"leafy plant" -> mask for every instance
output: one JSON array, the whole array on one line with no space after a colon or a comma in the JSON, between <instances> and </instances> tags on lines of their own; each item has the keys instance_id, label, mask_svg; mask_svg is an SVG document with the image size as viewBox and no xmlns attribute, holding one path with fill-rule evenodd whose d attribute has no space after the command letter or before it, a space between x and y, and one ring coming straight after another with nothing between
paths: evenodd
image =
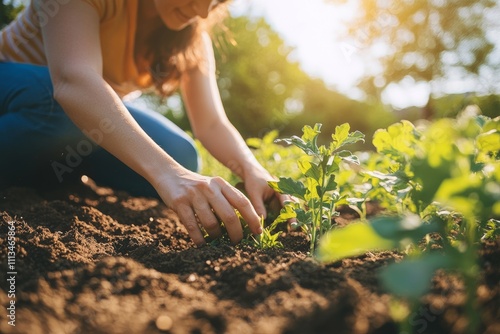
<instances>
[{"instance_id":1,"label":"leafy plant","mask_svg":"<svg viewBox=\"0 0 500 334\"><path fill-rule=\"evenodd\" d=\"M282 177L277 181L270 181L269 185L278 192L291 195L302 202L290 202L285 205L273 225L287 221L292 218L296 219L294 226L302 228L310 239L310 250L313 254L319 238L332 228L332 218L338 214L335 208L337 202L341 199L335 178L339 169L339 165L343 160L359 165L359 159L348 150L339 150L346 145L355 143L364 140L364 136L361 132L357 131L351 133L349 124L343 124L336 127L335 132L332 136L332 142L328 145L317 146L317 140L322 125L318 123L314 127L304 126L302 137L294 136L284 139L278 139L277 142L282 142L296 146L302 150L303 154L296 162L301 173L300 179L295 180L289 177Z\"/></svg>"},{"instance_id":2,"label":"leafy plant","mask_svg":"<svg viewBox=\"0 0 500 334\"><path fill-rule=\"evenodd\" d=\"M389 250L397 248L407 251L411 258L387 267L381 274L382 283L392 292L414 300L427 291L432 277L437 269L452 270L461 274L467 287L468 297L466 307L469 318L469 332L477 330L478 318L475 302L478 269L477 262L477 246L480 241L498 235L498 220L493 218L500 216L500 118L492 119L471 113L470 109L455 120L449 119L439 120L419 130L408 122L398 123L376 133L372 142L383 157L384 164L377 165L383 170L368 171L364 173L371 185L377 185L387 193L386 199L392 198L394 206L400 206L394 215L375 218L368 222L361 222L330 232L321 240L317 256L322 261L329 262L375 250ZM431 250L427 243L420 243L424 236L431 242L430 233L436 236L434 243L441 247Z\"/></svg>"}]
</instances>

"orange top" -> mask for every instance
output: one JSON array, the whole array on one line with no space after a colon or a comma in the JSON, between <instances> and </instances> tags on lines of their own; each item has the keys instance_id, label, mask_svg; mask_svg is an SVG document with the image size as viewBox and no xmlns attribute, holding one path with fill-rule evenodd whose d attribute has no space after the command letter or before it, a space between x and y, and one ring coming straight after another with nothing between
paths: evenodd
<instances>
[{"instance_id":1,"label":"orange top","mask_svg":"<svg viewBox=\"0 0 500 334\"><path fill-rule=\"evenodd\" d=\"M100 18L100 35L103 64L103 77L113 88L116 92L122 96L134 90L141 88L139 84L139 74L135 63L134 54L135 37L137 22L138 0L81 0L86 2L96 9ZM43 40L41 30L41 25L56 13L57 8L40 8L37 13L31 4L12 22L0 32L0 61L6 61L28 63L39 65L47 65L47 60L44 53ZM53 2L59 6L65 5Z\"/></svg>"}]
</instances>

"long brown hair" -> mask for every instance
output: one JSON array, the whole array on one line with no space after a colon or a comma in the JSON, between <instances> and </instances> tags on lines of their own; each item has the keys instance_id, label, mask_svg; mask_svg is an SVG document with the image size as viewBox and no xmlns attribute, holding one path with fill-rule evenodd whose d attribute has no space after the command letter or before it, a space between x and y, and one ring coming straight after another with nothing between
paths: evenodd
<instances>
[{"instance_id":1,"label":"long brown hair","mask_svg":"<svg viewBox=\"0 0 500 334\"><path fill-rule=\"evenodd\" d=\"M199 18L194 22L185 28L179 31L174 31L163 25L154 32L148 42L148 49L146 52L146 58L150 60L150 67L149 71L151 83L156 89L157 93L164 97L170 95L178 88L182 74L185 71L199 66L202 59L201 52L203 45L201 36L205 32L210 32L215 25L222 26L222 22L228 13L226 0L218 0L217 6L213 8L206 19Z\"/></svg>"}]
</instances>

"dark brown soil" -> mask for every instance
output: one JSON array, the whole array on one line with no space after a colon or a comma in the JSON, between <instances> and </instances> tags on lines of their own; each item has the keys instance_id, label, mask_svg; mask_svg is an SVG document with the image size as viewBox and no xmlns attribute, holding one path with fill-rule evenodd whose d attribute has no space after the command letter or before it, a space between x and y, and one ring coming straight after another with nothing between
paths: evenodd
<instances>
[{"instance_id":1,"label":"dark brown soil","mask_svg":"<svg viewBox=\"0 0 500 334\"><path fill-rule=\"evenodd\" d=\"M248 245L194 247L175 215L155 199L135 198L124 193L82 184L63 189L41 190L14 188L0 191L0 305L0 333L211 333L262 334L288 333L403 333L410 330L416 333L463 333L467 322L463 312L464 292L462 280L452 275L436 274L431 292L423 298L423 306L413 312L400 330L397 323L394 298L382 289L377 280L377 270L402 257L396 253L386 252L366 255L328 265L319 264L307 256L308 242L300 232L283 233L280 239L284 245L283 249L257 250ZM500 333L500 248L498 242L483 246L478 297L482 321L480 333ZM15 221L16 237L15 327L10 326L6 318L8 302L7 234L9 221ZM338 221L341 225L355 216L347 210Z\"/></svg>"}]
</instances>

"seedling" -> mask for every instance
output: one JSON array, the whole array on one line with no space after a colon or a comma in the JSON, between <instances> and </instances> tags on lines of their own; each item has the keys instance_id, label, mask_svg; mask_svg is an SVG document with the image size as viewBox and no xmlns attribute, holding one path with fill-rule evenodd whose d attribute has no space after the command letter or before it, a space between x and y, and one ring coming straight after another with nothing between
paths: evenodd
<instances>
[{"instance_id":1,"label":"seedling","mask_svg":"<svg viewBox=\"0 0 500 334\"><path fill-rule=\"evenodd\" d=\"M304 126L302 137L293 136L285 139L279 139L275 141L294 145L302 150L303 154L297 161L301 174L300 178L296 180L289 178L282 177L277 181L270 181L269 185L275 190L281 193L291 195L302 202L288 202L277 217L272 226L296 218L296 223L291 227L302 228L309 238L310 242L310 252L313 254L319 239L332 228L332 218L338 215L336 204L342 199L339 194L337 184L335 180L336 174L339 170L339 164L343 161L359 164L359 159L349 151L340 149L346 145L364 141L364 135L358 131L351 133L349 124L343 124L336 127L335 132L332 136L332 142L328 145L318 146L317 142L318 136L321 132L321 124L317 123L314 127Z\"/></svg>"},{"instance_id":2,"label":"seedling","mask_svg":"<svg viewBox=\"0 0 500 334\"><path fill-rule=\"evenodd\" d=\"M265 218L261 217L261 224L263 231L261 235L253 236L252 234L251 238L252 244L257 248L262 249L279 248L283 248L283 244L278 240L281 232L272 233L274 227L270 226L266 227L264 225L264 219Z\"/></svg>"}]
</instances>

